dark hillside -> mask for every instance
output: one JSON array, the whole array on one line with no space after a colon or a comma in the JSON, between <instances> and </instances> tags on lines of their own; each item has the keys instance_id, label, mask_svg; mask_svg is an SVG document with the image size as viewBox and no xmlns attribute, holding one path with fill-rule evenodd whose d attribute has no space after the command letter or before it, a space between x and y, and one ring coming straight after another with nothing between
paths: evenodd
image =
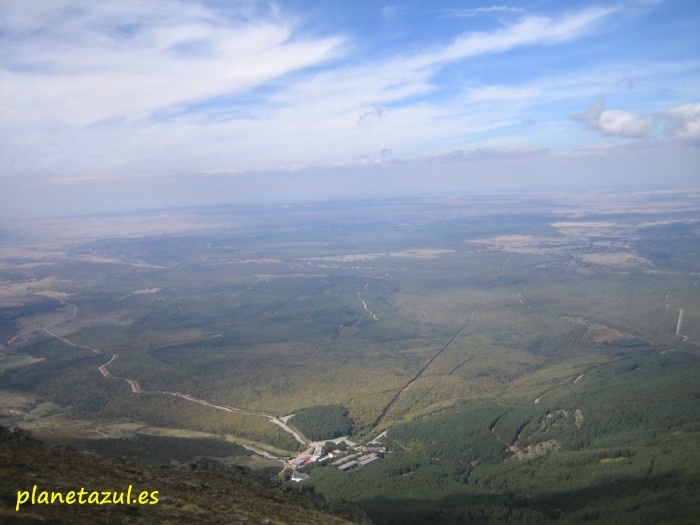
<instances>
[{"instance_id":1,"label":"dark hillside","mask_svg":"<svg viewBox=\"0 0 700 525\"><path fill-rule=\"evenodd\" d=\"M258 523L283 524L291 523L324 524L371 523L360 510L351 506L336 507L333 515L321 496L309 489L282 485L257 476L243 467L225 468L210 460L205 460L179 468L169 467L139 467L78 452L67 447L50 447L32 439L22 430L12 431L0 426L0 524L117 524L121 523L138 524L168 523L173 525L184 524ZM41 501L41 492L60 492L65 499L71 490L77 492L84 488L84 501L89 501L94 491L99 491L102 499L102 491L117 492L111 498L118 499L132 486L131 500L136 500L143 491L145 503L79 504L77 494L73 504L31 504L31 493L35 485L37 502ZM16 510L18 497L29 500Z\"/></svg>"}]
</instances>

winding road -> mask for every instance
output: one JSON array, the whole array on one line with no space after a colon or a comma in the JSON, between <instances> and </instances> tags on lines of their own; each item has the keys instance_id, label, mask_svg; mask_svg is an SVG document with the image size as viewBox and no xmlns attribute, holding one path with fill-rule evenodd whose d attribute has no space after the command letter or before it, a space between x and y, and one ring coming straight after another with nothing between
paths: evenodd
<instances>
[{"instance_id":1,"label":"winding road","mask_svg":"<svg viewBox=\"0 0 700 525\"><path fill-rule=\"evenodd\" d=\"M688 340L688 337L680 333L683 316L684 312L682 308L679 308L679 315L677 323L676 331L676 335L682 338L682 341L685 342Z\"/></svg>"},{"instance_id":2,"label":"winding road","mask_svg":"<svg viewBox=\"0 0 700 525\"><path fill-rule=\"evenodd\" d=\"M264 418L293 436L296 441L307 448L310 444L297 432L276 416L262 412L242 409L228 405L216 404L186 393L167 391L153 391L143 390L136 379L116 376L110 373L108 367L119 358L119 353L113 353L108 361L96 368L105 379L123 381L128 384L133 394L157 394L173 396L194 403L231 413L237 413L251 415ZM59 297L55 297L63 304L73 308L71 316L67 319L54 322L44 327L18 334L8 341L7 345L12 345L19 337L37 332L42 332L72 347L88 350L97 355L103 355L102 351L96 348L76 343L51 331L52 327L75 320L78 313L78 308L75 304L67 302ZM250 450L271 459L278 459L254 447L245 446Z\"/></svg>"},{"instance_id":3,"label":"winding road","mask_svg":"<svg viewBox=\"0 0 700 525\"><path fill-rule=\"evenodd\" d=\"M364 309L375 321L379 320L377 316L369 309L365 301L361 296L361 294L358 290L357 296L358 298L362 303ZM365 284L365 289L367 289L368 284Z\"/></svg>"},{"instance_id":4,"label":"winding road","mask_svg":"<svg viewBox=\"0 0 700 525\"><path fill-rule=\"evenodd\" d=\"M111 359L102 365L98 367L98 371L106 378L110 379L126 381L130 386L132 393L139 394L143 392L139 385L137 381L129 378L125 378L119 377L113 375L107 370L107 366L117 359L119 355L115 353L112 355Z\"/></svg>"}]
</instances>

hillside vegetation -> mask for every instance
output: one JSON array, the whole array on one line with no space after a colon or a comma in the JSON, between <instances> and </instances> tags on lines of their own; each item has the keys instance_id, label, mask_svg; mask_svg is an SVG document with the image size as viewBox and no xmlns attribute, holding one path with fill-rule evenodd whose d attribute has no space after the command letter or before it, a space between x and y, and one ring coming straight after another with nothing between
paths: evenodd
<instances>
[{"instance_id":1,"label":"hillside vegetation","mask_svg":"<svg viewBox=\"0 0 700 525\"><path fill-rule=\"evenodd\" d=\"M598 368L560 394L539 404L495 401L488 399L466 401L445 411L393 427L384 439L391 451L384 461L347 473L328 467L317 467L312 472L315 486L328 496L359 502L379 523L584 523L693 523L700 520L696 499L700 489L700 407L697 381L700 359L683 353L651 354L630 356Z\"/></svg>"}]
</instances>

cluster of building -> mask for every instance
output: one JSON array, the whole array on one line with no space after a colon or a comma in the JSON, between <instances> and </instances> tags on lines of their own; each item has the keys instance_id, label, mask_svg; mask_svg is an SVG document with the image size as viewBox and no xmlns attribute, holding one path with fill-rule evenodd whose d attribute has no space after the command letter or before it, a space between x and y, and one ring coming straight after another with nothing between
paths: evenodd
<instances>
[{"instance_id":1,"label":"cluster of building","mask_svg":"<svg viewBox=\"0 0 700 525\"><path fill-rule=\"evenodd\" d=\"M347 471L356 468L363 467L378 460L383 458L379 454L374 452L359 457L355 460L351 460L343 463L337 466L338 469L342 471Z\"/></svg>"},{"instance_id":2,"label":"cluster of building","mask_svg":"<svg viewBox=\"0 0 700 525\"><path fill-rule=\"evenodd\" d=\"M327 452L326 447L320 450L313 447L305 454L299 456L289 462L297 471L292 477L292 481L301 482L309 478L305 475L301 475L298 470L308 466L315 465L323 465L330 464L342 471L347 471L352 469L364 467L383 458L386 451L385 447L381 445L371 443L364 446L358 446L344 442L340 442L338 448Z\"/></svg>"}]
</instances>

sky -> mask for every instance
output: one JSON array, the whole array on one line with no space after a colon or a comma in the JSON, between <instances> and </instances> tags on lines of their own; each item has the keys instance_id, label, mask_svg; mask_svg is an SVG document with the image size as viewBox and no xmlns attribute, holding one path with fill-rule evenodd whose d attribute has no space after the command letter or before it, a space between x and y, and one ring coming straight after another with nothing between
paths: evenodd
<instances>
[{"instance_id":1,"label":"sky","mask_svg":"<svg viewBox=\"0 0 700 525\"><path fill-rule=\"evenodd\" d=\"M7 219L230 203L285 202L503 192L666 189L700 186L700 2L692 0L547 1L464 0L460 1L288 0L273 2L250 0L122 0L113 3L88 0L0 0L0 218Z\"/></svg>"}]
</instances>

